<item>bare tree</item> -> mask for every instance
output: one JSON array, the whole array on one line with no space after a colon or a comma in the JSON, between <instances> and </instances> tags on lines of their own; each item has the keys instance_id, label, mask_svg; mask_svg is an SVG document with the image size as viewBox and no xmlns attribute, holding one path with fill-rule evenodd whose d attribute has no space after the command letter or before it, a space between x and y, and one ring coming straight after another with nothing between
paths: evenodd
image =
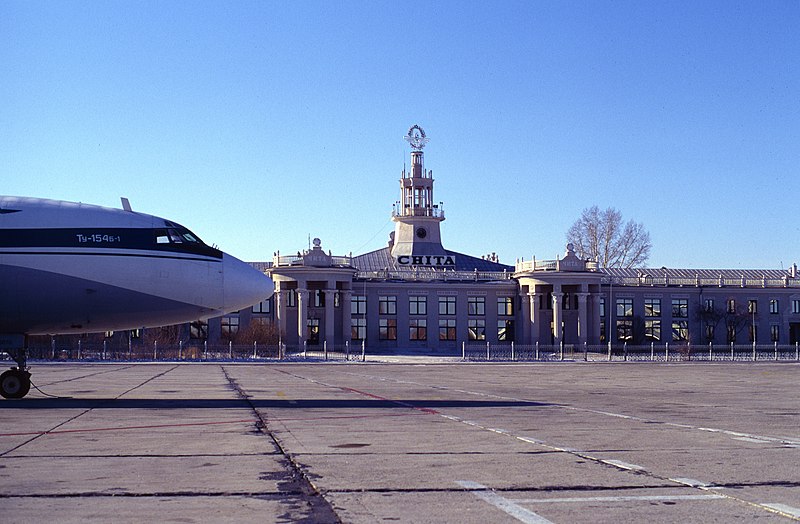
<instances>
[{"instance_id":1,"label":"bare tree","mask_svg":"<svg viewBox=\"0 0 800 524\"><path fill-rule=\"evenodd\" d=\"M612 207L601 211L597 205L583 210L581 216L570 228L567 233L567 241L574 245L576 255L585 260L596 260L602 268L627 268L643 266L649 257L651 247L650 236L641 223L637 223L631 220L624 224L621 213Z\"/></svg>"}]
</instances>

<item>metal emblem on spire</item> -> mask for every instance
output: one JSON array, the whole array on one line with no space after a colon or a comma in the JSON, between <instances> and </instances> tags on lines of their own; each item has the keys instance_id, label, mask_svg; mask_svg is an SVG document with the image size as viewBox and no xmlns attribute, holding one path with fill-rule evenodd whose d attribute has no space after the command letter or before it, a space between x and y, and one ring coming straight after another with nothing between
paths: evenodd
<instances>
[{"instance_id":1,"label":"metal emblem on spire","mask_svg":"<svg viewBox=\"0 0 800 524\"><path fill-rule=\"evenodd\" d=\"M420 126L415 124L409 129L408 133L405 138L406 141L408 141L412 148L416 150L422 150L429 140L426 136L424 130Z\"/></svg>"}]
</instances>

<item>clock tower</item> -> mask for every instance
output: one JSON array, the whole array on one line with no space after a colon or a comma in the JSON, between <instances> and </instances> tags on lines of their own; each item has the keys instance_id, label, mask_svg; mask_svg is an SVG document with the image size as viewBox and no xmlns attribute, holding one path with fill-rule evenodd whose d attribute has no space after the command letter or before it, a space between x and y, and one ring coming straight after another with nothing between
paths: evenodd
<instances>
[{"instance_id":1,"label":"clock tower","mask_svg":"<svg viewBox=\"0 0 800 524\"><path fill-rule=\"evenodd\" d=\"M455 265L453 256L448 256L441 243L440 224L445 218L442 207L433 203L433 181L432 172L424 169L424 155L422 150L429 140L420 126L413 125L405 138L411 146L411 169L409 173L404 169L400 180L401 198L394 206L392 218L395 223L394 242L390 253L398 265L446 267Z\"/></svg>"}]
</instances>

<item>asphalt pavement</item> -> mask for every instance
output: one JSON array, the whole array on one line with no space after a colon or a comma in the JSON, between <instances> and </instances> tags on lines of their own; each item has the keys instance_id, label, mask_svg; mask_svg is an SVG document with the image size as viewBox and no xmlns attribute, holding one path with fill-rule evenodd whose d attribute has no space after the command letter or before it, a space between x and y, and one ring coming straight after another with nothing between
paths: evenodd
<instances>
[{"instance_id":1,"label":"asphalt pavement","mask_svg":"<svg viewBox=\"0 0 800 524\"><path fill-rule=\"evenodd\" d=\"M353 522L522 522L531 523L800 521L800 399L797 394L798 363L465 363L417 358L386 363L33 363L32 378L37 387L24 400L0 400L0 521L5 522Z\"/></svg>"}]
</instances>

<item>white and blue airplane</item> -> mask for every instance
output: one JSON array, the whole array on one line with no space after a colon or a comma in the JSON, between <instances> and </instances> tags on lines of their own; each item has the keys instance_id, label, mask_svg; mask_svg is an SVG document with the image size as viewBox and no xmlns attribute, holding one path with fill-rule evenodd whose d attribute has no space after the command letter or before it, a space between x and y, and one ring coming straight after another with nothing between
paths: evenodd
<instances>
[{"instance_id":1,"label":"white and blue airplane","mask_svg":"<svg viewBox=\"0 0 800 524\"><path fill-rule=\"evenodd\" d=\"M78 203L24 197L0 196L0 352L8 353L18 366L0 374L0 395L6 398L23 398L31 386L25 351L28 336L112 331L169 325L210 318L245 308L268 298L274 292L271 279L248 264L204 243L188 229L170 220L132 211L127 199L122 198L123 210Z\"/></svg>"}]
</instances>

